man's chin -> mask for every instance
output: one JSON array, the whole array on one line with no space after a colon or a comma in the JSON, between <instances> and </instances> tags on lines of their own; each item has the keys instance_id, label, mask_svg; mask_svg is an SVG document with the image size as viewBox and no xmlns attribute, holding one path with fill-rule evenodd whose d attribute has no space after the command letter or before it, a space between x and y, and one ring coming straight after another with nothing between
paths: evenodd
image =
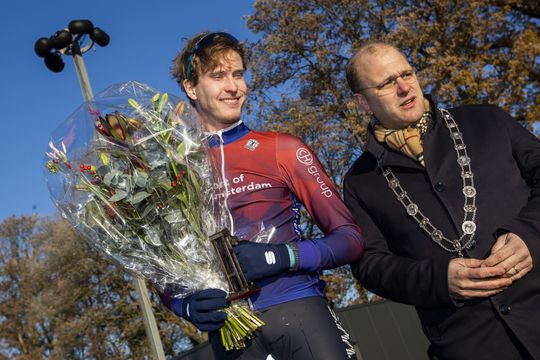
<instances>
[{"instance_id":1,"label":"man's chin","mask_svg":"<svg viewBox=\"0 0 540 360\"><path fill-rule=\"evenodd\" d=\"M241 116L240 112L234 112L236 113L224 114L225 116L222 117L221 121L225 123L229 123L231 124L236 122L240 120Z\"/></svg>"},{"instance_id":2,"label":"man's chin","mask_svg":"<svg viewBox=\"0 0 540 360\"><path fill-rule=\"evenodd\" d=\"M405 114L404 115L403 119L408 123L412 125L420 120L424 112L423 107L421 108L417 108L413 110L415 111L411 111Z\"/></svg>"},{"instance_id":3,"label":"man's chin","mask_svg":"<svg viewBox=\"0 0 540 360\"><path fill-rule=\"evenodd\" d=\"M230 127L231 126L238 122L240 119L239 117L235 117L233 118L221 119L219 122L222 126L224 128Z\"/></svg>"}]
</instances>

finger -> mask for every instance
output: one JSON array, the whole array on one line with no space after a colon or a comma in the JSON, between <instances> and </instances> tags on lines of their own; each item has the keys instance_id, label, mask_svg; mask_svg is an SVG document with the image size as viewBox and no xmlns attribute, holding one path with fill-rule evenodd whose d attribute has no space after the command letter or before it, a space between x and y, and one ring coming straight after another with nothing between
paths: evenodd
<instances>
[{"instance_id":1,"label":"finger","mask_svg":"<svg viewBox=\"0 0 540 360\"><path fill-rule=\"evenodd\" d=\"M236 245L238 246L233 247L233 251L238 259L240 259L241 258L243 253L242 250L243 249L241 245Z\"/></svg>"},{"instance_id":2,"label":"finger","mask_svg":"<svg viewBox=\"0 0 540 360\"><path fill-rule=\"evenodd\" d=\"M531 263L532 265L532 260L530 257L530 253L525 249L519 247L516 251L506 259L500 262L497 266L501 266L505 268L508 275L511 276L515 275L519 270L525 268Z\"/></svg>"},{"instance_id":3,"label":"finger","mask_svg":"<svg viewBox=\"0 0 540 360\"><path fill-rule=\"evenodd\" d=\"M518 259L522 259L525 257L530 256L530 252L527 246L523 240L517 235L512 233L508 233L506 237L506 242L504 246L495 253L494 253L488 257L485 262L485 266L491 266L497 263L500 263L504 261L512 255L516 255Z\"/></svg>"},{"instance_id":4,"label":"finger","mask_svg":"<svg viewBox=\"0 0 540 360\"><path fill-rule=\"evenodd\" d=\"M497 264L505 258L508 257L504 254L500 253L505 248L507 244L510 239L509 233L505 233L497 238L496 242L492 247L490 252L490 256L484 260L484 264L481 266L493 266Z\"/></svg>"},{"instance_id":5,"label":"finger","mask_svg":"<svg viewBox=\"0 0 540 360\"><path fill-rule=\"evenodd\" d=\"M227 293L220 289L216 289L212 288L210 289L205 289L196 294L194 298L195 301L199 302L205 300L221 299L225 299L227 297Z\"/></svg>"},{"instance_id":6,"label":"finger","mask_svg":"<svg viewBox=\"0 0 540 360\"><path fill-rule=\"evenodd\" d=\"M197 298L202 300L207 299L220 298L224 298L228 295L227 294L224 290L220 289L212 288L208 288L210 289L205 289L201 291L197 294Z\"/></svg>"},{"instance_id":7,"label":"finger","mask_svg":"<svg viewBox=\"0 0 540 360\"><path fill-rule=\"evenodd\" d=\"M220 323L225 321L227 317L226 313L221 311L215 311L213 312L206 313L202 314L199 314L198 321L199 319L199 323L204 323L208 324L213 323Z\"/></svg>"},{"instance_id":8,"label":"finger","mask_svg":"<svg viewBox=\"0 0 540 360\"><path fill-rule=\"evenodd\" d=\"M490 254L492 254L496 252L502 248L508 241L509 232L504 234L498 237L495 243L492 247Z\"/></svg>"},{"instance_id":9,"label":"finger","mask_svg":"<svg viewBox=\"0 0 540 360\"><path fill-rule=\"evenodd\" d=\"M511 276L518 272L518 270L526 267L527 265L523 263L519 268L518 265L522 263L526 258L526 257L519 256L514 254L498 264L497 266L503 267L505 270L506 275L510 275Z\"/></svg>"},{"instance_id":10,"label":"finger","mask_svg":"<svg viewBox=\"0 0 540 360\"><path fill-rule=\"evenodd\" d=\"M223 327L223 323L213 324L200 324L196 327L201 331L206 332L209 332L217 330Z\"/></svg>"},{"instance_id":11,"label":"finger","mask_svg":"<svg viewBox=\"0 0 540 360\"><path fill-rule=\"evenodd\" d=\"M503 289L489 290L464 290L458 293L458 298L468 299L479 298L484 298L488 297L493 296L500 293L505 290L504 287Z\"/></svg>"},{"instance_id":12,"label":"finger","mask_svg":"<svg viewBox=\"0 0 540 360\"><path fill-rule=\"evenodd\" d=\"M514 280L520 279L533 269L533 265L532 258L528 255L524 260L518 263L511 268L507 273Z\"/></svg>"},{"instance_id":13,"label":"finger","mask_svg":"<svg viewBox=\"0 0 540 360\"><path fill-rule=\"evenodd\" d=\"M218 329L222 327L226 320L222 317L211 318L206 319L209 321L199 321L197 324L197 328L202 331L213 331ZM222 314L225 315L225 319L227 317L226 316L223 312ZM223 318L222 320L219 318Z\"/></svg>"},{"instance_id":14,"label":"finger","mask_svg":"<svg viewBox=\"0 0 540 360\"><path fill-rule=\"evenodd\" d=\"M195 308L199 311L213 311L225 308L227 306L227 302L225 298L220 298L218 299L210 299L200 300L195 304Z\"/></svg>"},{"instance_id":15,"label":"finger","mask_svg":"<svg viewBox=\"0 0 540 360\"><path fill-rule=\"evenodd\" d=\"M481 279L477 279L465 277L461 277L464 275L457 275L462 278L454 279L449 279L449 291L453 294L463 298L474 297L482 297L489 296L502 291L512 284L512 279L500 276L495 278Z\"/></svg>"},{"instance_id":16,"label":"finger","mask_svg":"<svg viewBox=\"0 0 540 360\"><path fill-rule=\"evenodd\" d=\"M237 259L241 269L245 276L247 274L254 265L253 265L251 260L248 258L247 257L245 258L240 255L237 254Z\"/></svg>"},{"instance_id":17,"label":"finger","mask_svg":"<svg viewBox=\"0 0 540 360\"><path fill-rule=\"evenodd\" d=\"M454 262L464 267L473 268L477 268L481 266L483 264L484 260L477 259L471 258L455 258L450 261Z\"/></svg>"},{"instance_id":18,"label":"finger","mask_svg":"<svg viewBox=\"0 0 540 360\"><path fill-rule=\"evenodd\" d=\"M522 269L521 270L517 270L516 274L512 275L511 279L514 281L521 279L523 277L532 270L533 267L531 262L531 265L526 266Z\"/></svg>"},{"instance_id":19,"label":"finger","mask_svg":"<svg viewBox=\"0 0 540 360\"><path fill-rule=\"evenodd\" d=\"M501 266L493 266L491 267L465 268L460 270L460 278L468 280L480 280L492 278L497 277L504 275L508 270Z\"/></svg>"},{"instance_id":20,"label":"finger","mask_svg":"<svg viewBox=\"0 0 540 360\"><path fill-rule=\"evenodd\" d=\"M461 290L482 291L487 291L503 289L511 285L513 281L509 278L505 277L499 277L486 280L469 280L461 282L459 286Z\"/></svg>"},{"instance_id":21,"label":"finger","mask_svg":"<svg viewBox=\"0 0 540 360\"><path fill-rule=\"evenodd\" d=\"M486 259L484 261L482 265L483 266L488 267L492 267L498 265L505 260L514 254L515 250L515 249L507 244L496 252L492 254Z\"/></svg>"},{"instance_id":22,"label":"finger","mask_svg":"<svg viewBox=\"0 0 540 360\"><path fill-rule=\"evenodd\" d=\"M256 275L252 272L248 271L244 271L244 275L246 279L248 282L252 282L252 281L256 280Z\"/></svg>"}]
</instances>

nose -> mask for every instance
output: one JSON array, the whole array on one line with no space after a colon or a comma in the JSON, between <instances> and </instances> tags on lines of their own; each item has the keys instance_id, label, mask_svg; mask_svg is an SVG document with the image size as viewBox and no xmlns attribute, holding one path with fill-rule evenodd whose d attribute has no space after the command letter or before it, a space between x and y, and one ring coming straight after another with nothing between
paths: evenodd
<instances>
[{"instance_id":1,"label":"nose","mask_svg":"<svg viewBox=\"0 0 540 360\"><path fill-rule=\"evenodd\" d=\"M407 94L411 89L412 88L411 85L404 80L400 77L399 77L394 81L396 81L398 94Z\"/></svg>"},{"instance_id":2,"label":"nose","mask_svg":"<svg viewBox=\"0 0 540 360\"><path fill-rule=\"evenodd\" d=\"M225 91L234 93L238 91L238 84L236 83L236 79L232 76L227 76L226 80L225 81Z\"/></svg>"}]
</instances>

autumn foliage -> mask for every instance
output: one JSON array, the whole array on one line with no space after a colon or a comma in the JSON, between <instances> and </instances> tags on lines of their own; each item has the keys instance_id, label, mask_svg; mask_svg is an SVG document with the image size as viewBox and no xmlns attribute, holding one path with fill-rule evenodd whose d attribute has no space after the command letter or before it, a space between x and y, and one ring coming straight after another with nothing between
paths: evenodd
<instances>
[{"instance_id":1,"label":"autumn foliage","mask_svg":"<svg viewBox=\"0 0 540 360\"><path fill-rule=\"evenodd\" d=\"M74 233L66 222L54 219L22 216L5 219L0 226L0 359L143 359L152 358L148 343L136 292L131 285L131 278L117 266L106 260ZM154 294L148 293L154 300L154 313L160 328L163 345L167 354L174 355L191 345L203 341L207 338L196 331L192 325L182 322L174 315L158 306L159 302Z\"/></svg>"}]
</instances>

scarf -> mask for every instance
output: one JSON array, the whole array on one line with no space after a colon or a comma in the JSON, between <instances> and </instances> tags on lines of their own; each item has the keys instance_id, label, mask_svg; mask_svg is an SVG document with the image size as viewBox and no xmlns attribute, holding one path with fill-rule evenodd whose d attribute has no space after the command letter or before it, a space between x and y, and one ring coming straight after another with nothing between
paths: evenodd
<instances>
[{"instance_id":1,"label":"scarf","mask_svg":"<svg viewBox=\"0 0 540 360\"><path fill-rule=\"evenodd\" d=\"M428 123L431 118L431 114L429 110L429 102L425 99L425 106L426 110L418 122L404 129L398 130L385 128L378 121L374 127L374 134L377 141L388 144L387 145L392 149L400 152L419 162L425 168L423 149L423 139L428 127Z\"/></svg>"}]
</instances>

